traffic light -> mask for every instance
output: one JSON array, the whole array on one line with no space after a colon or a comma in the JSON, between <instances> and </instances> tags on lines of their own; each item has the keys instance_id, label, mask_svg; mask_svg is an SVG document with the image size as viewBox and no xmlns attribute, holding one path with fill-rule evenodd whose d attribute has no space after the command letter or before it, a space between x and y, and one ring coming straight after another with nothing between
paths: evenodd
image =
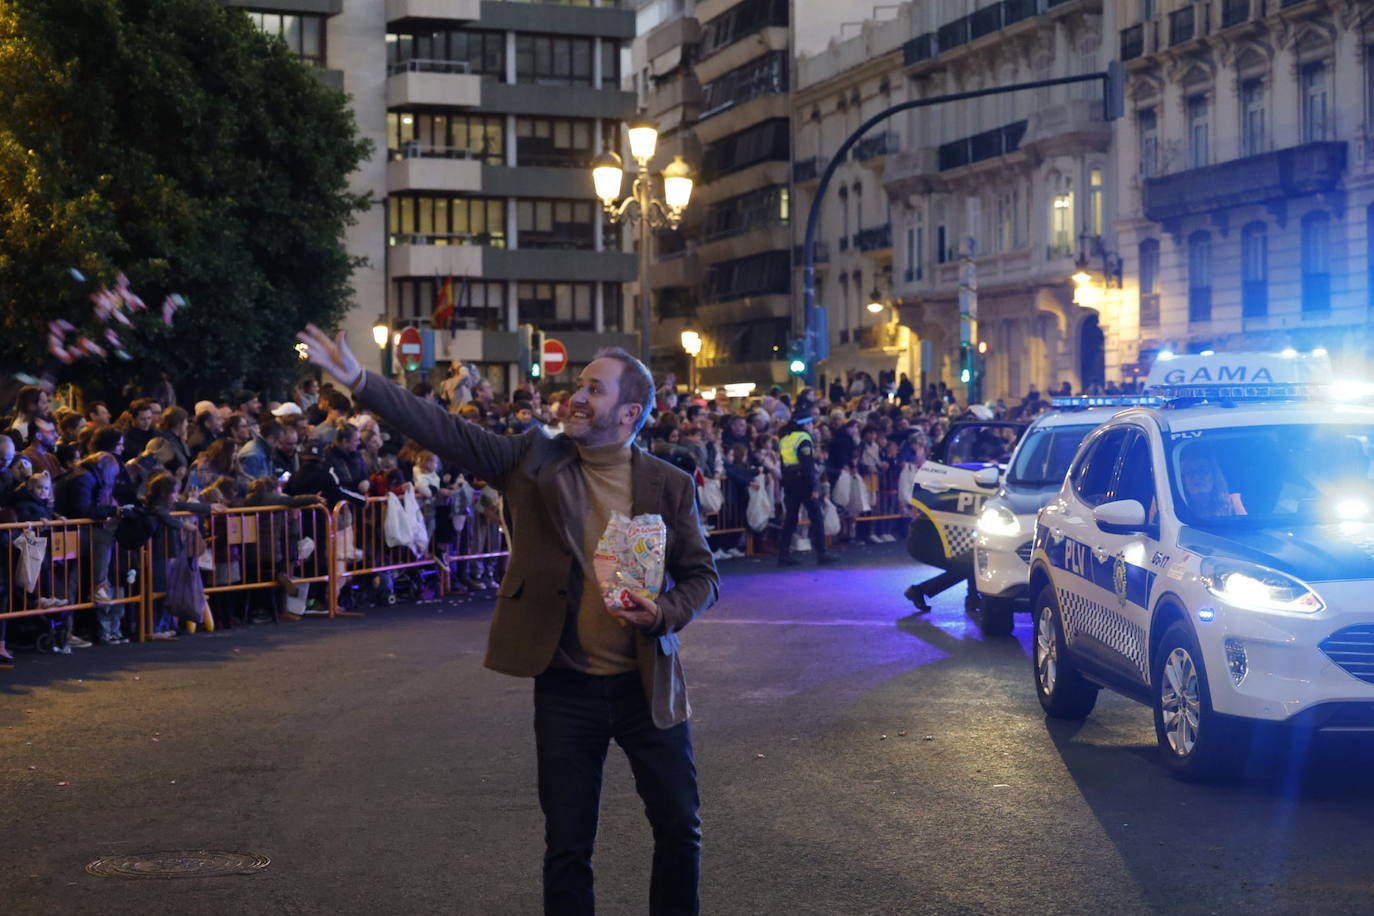
<instances>
[{"instance_id":1,"label":"traffic light","mask_svg":"<svg viewBox=\"0 0 1374 916\"><path fill-rule=\"evenodd\" d=\"M1104 118L1109 122L1124 117L1125 111L1125 94L1126 72L1123 62L1116 60L1108 63L1107 76L1104 87Z\"/></svg>"},{"instance_id":2,"label":"traffic light","mask_svg":"<svg viewBox=\"0 0 1374 916\"><path fill-rule=\"evenodd\" d=\"M806 373L808 367L805 350L805 341L799 338L795 338L788 341L788 367L791 374L799 376Z\"/></svg>"},{"instance_id":3,"label":"traffic light","mask_svg":"<svg viewBox=\"0 0 1374 916\"><path fill-rule=\"evenodd\" d=\"M529 361L529 376L534 379L543 379L544 333L541 329L534 328L531 335L531 353Z\"/></svg>"},{"instance_id":4,"label":"traffic light","mask_svg":"<svg viewBox=\"0 0 1374 916\"><path fill-rule=\"evenodd\" d=\"M961 365L960 378L961 383L970 384L973 378L974 372L974 350L970 343L961 343L960 367Z\"/></svg>"}]
</instances>

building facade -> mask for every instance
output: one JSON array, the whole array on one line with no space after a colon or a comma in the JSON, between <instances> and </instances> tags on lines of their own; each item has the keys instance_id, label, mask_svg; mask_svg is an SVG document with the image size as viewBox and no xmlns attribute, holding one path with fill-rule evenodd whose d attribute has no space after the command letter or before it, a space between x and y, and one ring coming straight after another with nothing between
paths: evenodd
<instances>
[{"instance_id":1,"label":"building facade","mask_svg":"<svg viewBox=\"0 0 1374 916\"><path fill-rule=\"evenodd\" d=\"M1001 94L913 109L895 119L903 150L886 161L882 177L892 205L893 289L902 320L919 336L919 384L947 383L961 398L970 392L961 354L960 283L972 279L976 288L976 338L987 348L977 368L982 398L1021 397L1034 387L1043 392L1067 382L1075 391L1116 379L1120 367L1109 363L1106 343L1119 291L1079 292L1072 277L1086 266L1100 287L1103 276L1115 274L1113 133L1103 114L1101 82L1093 81ZM904 11L909 37L901 49L907 96L919 99L1104 71L1103 35L1116 34L1101 0L1005 0L999 3L950 0L912 4Z\"/></svg>"},{"instance_id":2,"label":"building facade","mask_svg":"<svg viewBox=\"0 0 1374 916\"><path fill-rule=\"evenodd\" d=\"M877 381L903 372L914 380L919 374L919 349L911 329L900 324L894 307L892 207L882 179L888 162L907 146L898 121L887 121L866 134L835 169L820 210L812 249L816 303L826 309L829 357L817 365L821 382L863 371ZM803 247L808 217L824 171L844 141L868 119L907 99L909 84L902 71L902 48L910 6L900 9L897 20L864 22L858 35L841 42L834 40L826 51L798 59L794 131L794 242L797 246L796 315L803 315Z\"/></svg>"},{"instance_id":3,"label":"building facade","mask_svg":"<svg viewBox=\"0 0 1374 916\"><path fill-rule=\"evenodd\" d=\"M1119 50L1128 67L1127 116L1119 125L1120 252L1125 266L1120 318L1119 361L1147 366L1159 351L1327 349L1339 366L1363 372L1374 352L1369 326L1374 290L1374 5L1360 0L1228 0L1216 3L1119 1Z\"/></svg>"},{"instance_id":4,"label":"building facade","mask_svg":"<svg viewBox=\"0 0 1374 916\"><path fill-rule=\"evenodd\" d=\"M521 325L531 325L566 344L570 357L561 379L570 380L603 344L635 345L634 315L624 305L623 284L635 276L635 257L621 250L620 231L605 220L591 185L591 159L605 148L620 149L622 122L634 115L635 97L620 88L622 49L634 36L634 13L609 3L527 3L502 0L399 0L343 6L338 0L267 0L253 3L252 17L280 17L259 24L292 42L298 33L319 36L300 52L349 94L360 131L376 145L373 157L353 178L353 189L370 195L374 205L348 233L349 250L368 261L355 275L357 308L346 323L355 340L368 340L379 316L394 329L412 325L424 329L428 356L434 363L474 363L503 391L523 380L529 367L520 363ZM430 333L434 309L445 286L452 290L456 314L450 328ZM377 367L382 354L366 348Z\"/></svg>"}]
</instances>

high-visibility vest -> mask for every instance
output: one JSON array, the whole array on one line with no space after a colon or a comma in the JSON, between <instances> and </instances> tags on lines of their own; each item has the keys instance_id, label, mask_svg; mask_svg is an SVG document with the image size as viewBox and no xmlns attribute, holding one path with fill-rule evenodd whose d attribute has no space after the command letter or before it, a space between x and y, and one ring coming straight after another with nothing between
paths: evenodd
<instances>
[{"instance_id":1,"label":"high-visibility vest","mask_svg":"<svg viewBox=\"0 0 1374 916\"><path fill-rule=\"evenodd\" d=\"M811 437L808 432L801 430L796 430L783 437L780 443L780 451L784 467L799 465L798 449L803 442L811 442Z\"/></svg>"}]
</instances>

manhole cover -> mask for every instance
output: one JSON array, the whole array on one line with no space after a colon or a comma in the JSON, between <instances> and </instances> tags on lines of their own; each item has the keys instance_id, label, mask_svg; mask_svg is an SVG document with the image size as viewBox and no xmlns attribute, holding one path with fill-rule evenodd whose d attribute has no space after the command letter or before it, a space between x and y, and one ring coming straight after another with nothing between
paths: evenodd
<instances>
[{"instance_id":1,"label":"manhole cover","mask_svg":"<svg viewBox=\"0 0 1374 916\"><path fill-rule=\"evenodd\" d=\"M117 878L198 878L253 874L263 870L270 864L270 859L264 855L219 851L201 851L148 852L144 854L109 856L92 862L86 866L87 872L95 876Z\"/></svg>"}]
</instances>

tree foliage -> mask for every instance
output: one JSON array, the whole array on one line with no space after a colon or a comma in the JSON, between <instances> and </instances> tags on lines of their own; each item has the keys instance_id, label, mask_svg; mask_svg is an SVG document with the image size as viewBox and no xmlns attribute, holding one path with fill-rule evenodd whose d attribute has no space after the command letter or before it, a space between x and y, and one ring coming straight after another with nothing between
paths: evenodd
<instances>
[{"instance_id":1,"label":"tree foliage","mask_svg":"<svg viewBox=\"0 0 1374 916\"><path fill-rule=\"evenodd\" d=\"M31 372L53 364L46 352L48 321L62 317L87 330L97 329L88 294L122 271L150 307L133 330L121 328L131 361L84 359L60 370L60 377L107 391L154 380L164 371L182 390L212 395L238 383L278 384L295 363L293 332L309 320L330 327L350 307L350 276L357 264L346 252L342 235L368 199L349 190L349 176L372 150L360 137L345 95L326 86L276 38L262 34L241 11L212 0L0 0L0 367ZM192 303L166 327L156 305L170 292L183 293Z\"/></svg>"}]
</instances>

